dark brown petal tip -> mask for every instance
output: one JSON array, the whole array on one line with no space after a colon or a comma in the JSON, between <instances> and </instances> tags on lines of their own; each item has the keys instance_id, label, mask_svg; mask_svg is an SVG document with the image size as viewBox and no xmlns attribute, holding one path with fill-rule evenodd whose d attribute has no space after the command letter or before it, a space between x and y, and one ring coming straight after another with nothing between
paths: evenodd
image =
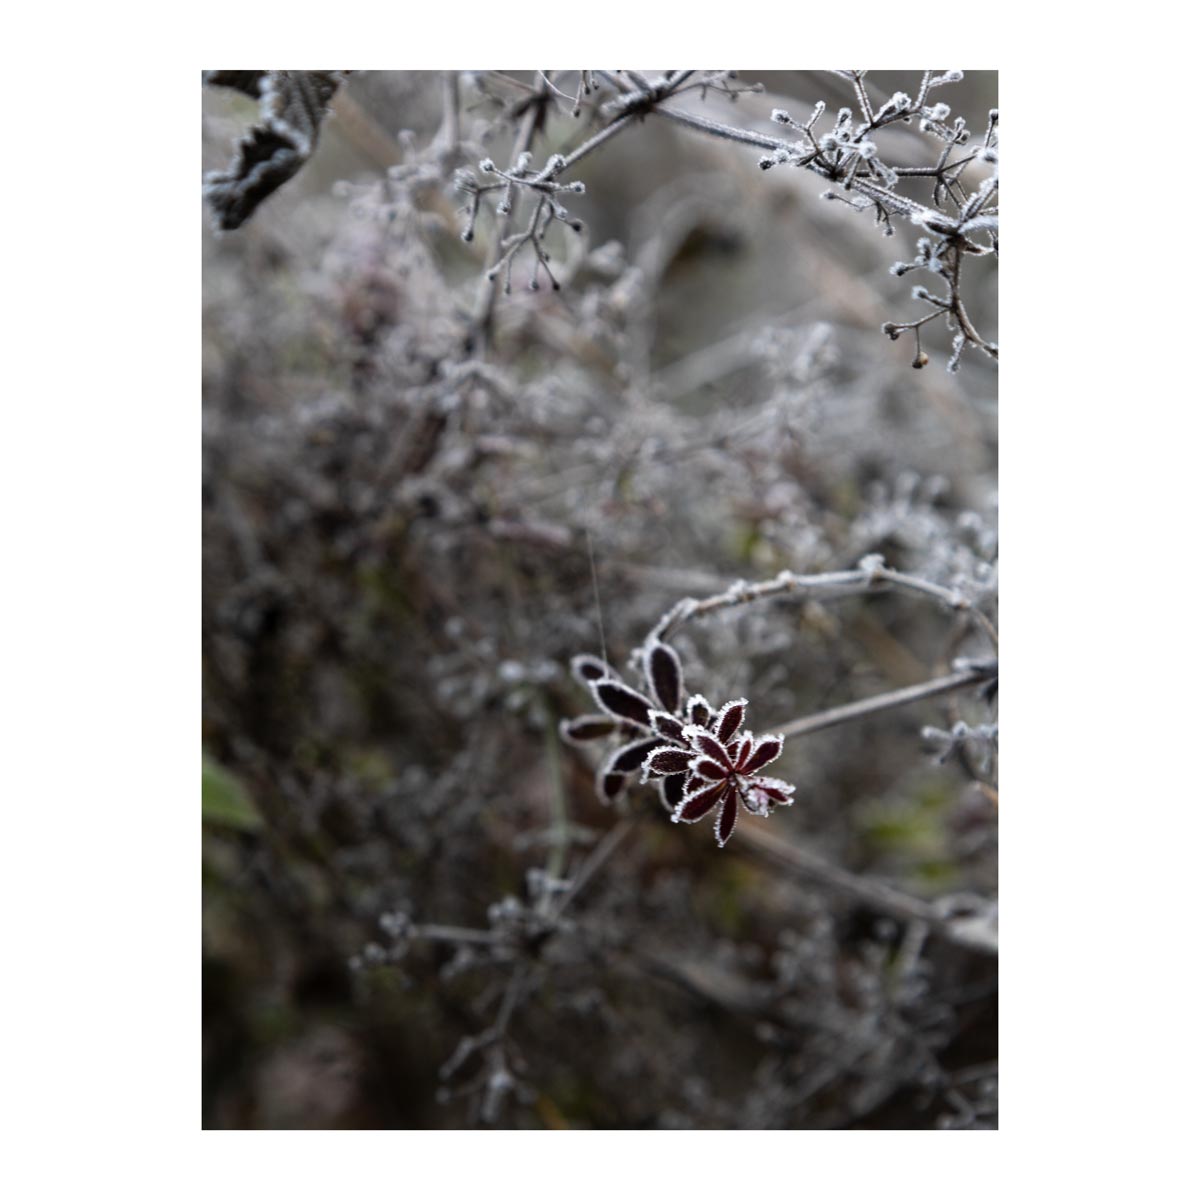
<instances>
[{"instance_id":1,"label":"dark brown petal tip","mask_svg":"<svg viewBox=\"0 0 1200 1200\"><path fill-rule=\"evenodd\" d=\"M655 732L666 739L677 742L683 742L683 722L673 715L662 711L651 711L651 725Z\"/></svg>"},{"instance_id":2,"label":"dark brown petal tip","mask_svg":"<svg viewBox=\"0 0 1200 1200\"><path fill-rule=\"evenodd\" d=\"M713 726L716 735L723 744L727 744L739 731L744 720L748 702L744 699L731 701L724 705L718 714Z\"/></svg>"},{"instance_id":3,"label":"dark brown petal tip","mask_svg":"<svg viewBox=\"0 0 1200 1200\"><path fill-rule=\"evenodd\" d=\"M690 760L688 767L689 771L698 778L713 781L727 778L729 773L727 769L714 759L703 756L699 756Z\"/></svg>"},{"instance_id":4,"label":"dark brown petal tip","mask_svg":"<svg viewBox=\"0 0 1200 1200\"><path fill-rule=\"evenodd\" d=\"M715 827L716 839L719 847L724 847L730 839L735 827L739 805L737 796L731 789L725 799Z\"/></svg>"},{"instance_id":5,"label":"dark brown petal tip","mask_svg":"<svg viewBox=\"0 0 1200 1200\"><path fill-rule=\"evenodd\" d=\"M661 740L655 737L641 740L620 748L612 754L605 768L607 772L628 773L635 771L643 765L651 751L662 745Z\"/></svg>"},{"instance_id":6,"label":"dark brown petal tip","mask_svg":"<svg viewBox=\"0 0 1200 1200\"><path fill-rule=\"evenodd\" d=\"M794 801L795 786L777 778L761 776L750 781L750 792L759 794L767 800L770 805L790 806Z\"/></svg>"},{"instance_id":7,"label":"dark brown petal tip","mask_svg":"<svg viewBox=\"0 0 1200 1200\"><path fill-rule=\"evenodd\" d=\"M586 686L609 675L611 672L604 662L595 656L587 654L582 654L571 658L570 668L573 675L578 681Z\"/></svg>"},{"instance_id":8,"label":"dark brown petal tip","mask_svg":"<svg viewBox=\"0 0 1200 1200\"><path fill-rule=\"evenodd\" d=\"M578 743L600 739L610 735L616 730L617 722L609 717L589 714L570 719L563 719L559 725L560 736L566 741Z\"/></svg>"},{"instance_id":9,"label":"dark brown petal tip","mask_svg":"<svg viewBox=\"0 0 1200 1200\"><path fill-rule=\"evenodd\" d=\"M658 779L660 798L666 811L673 813L677 806L683 801L687 776L683 774L675 774Z\"/></svg>"},{"instance_id":10,"label":"dark brown petal tip","mask_svg":"<svg viewBox=\"0 0 1200 1200\"><path fill-rule=\"evenodd\" d=\"M752 774L775 760L780 756L783 746L783 738L767 735L760 739L755 745L741 770L747 774Z\"/></svg>"},{"instance_id":11,"label":"dark brown petal tip","mask_svg":"<svg viewBox=\"0 0 1200 1200\"><path fill-rule=\"evenodd\" d=\"M673 822L691 823L701 819L708 814L729 788L727 780L707 785L695 791L687 793L684 798L676 807L672 817Z\"/></svg>"},{"instance_id":12,"label":"dark brown petal tip","mask_svg":"<svg viewBox=\"0 0 1200 1200\"><path fill-rule=\"evenodd\" d=\"M648 682L660 708L672 713L678 708L682 693L682 672L679 659L675 651L665 643L655 642L646 657L646 671Z\"/></svg>"},{"instance_id":13,"label":"dark brown petal tip","mask_svg":"<svg viewBox=\"0 0 1200 1200\"><path fill-rule=\"evenodd\" d=\"M611 678L607 678L591 683L591 689L598 704L607 711L620 718L646 728L650 727L650 712L652 707L648 699L625 684Z\"/></svg>"},{"instance_id":14,"label":"dark brown petal tip","mask_svg":"<svg viewBox=\"0 0 1200 1200\"><path fill-rule=\"evenodd\" d=\"M746 761L749 757L754 744L754 737L749 734L743 734L732 741L727 748L735 769L740 772L744 770Z\"/></svg>"},{"instance_id":15,"label":"dark brown petal tip","mask_svg":"<svg viewBox=\"0 0 1200 1200\"><path fill-rule=\"evenodd\" d=\"M688 770L691 756L687 751L670 747L655 750L646 760L646 774L661 775L685 774Z\"/></svg>"},{"instance_id":16,"label":"dark brown petal tip","mask_svg":"<svg viewBox=\"0 0 1200 1200\"><path fill-rule=\"evenodd\" d=\"M685 736L697 753L713 759L722 765L727 771L732 770L732 763L723 745L716 736L700 726L690 725L684 729Z\"/></svg>"},{"instance_id":17,"label":"dark brown petal tip","mask_svg":"<svg viewBox=\"0 0 1200 1200\"><path fill-rule=\"evenodd\" d=\"M623 773L607 772L602 770L597 774L596 783L597 796L602 803L609 804L616 800L624 791L629 777Z\"/></svg>"}]
</instances>

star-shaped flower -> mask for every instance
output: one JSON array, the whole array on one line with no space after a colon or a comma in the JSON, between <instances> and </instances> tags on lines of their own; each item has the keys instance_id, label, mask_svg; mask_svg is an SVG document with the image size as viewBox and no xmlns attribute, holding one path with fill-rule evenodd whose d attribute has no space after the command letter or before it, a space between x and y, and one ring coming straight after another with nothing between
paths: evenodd
<instances>
[{"instance_id":1,"label":"star-shaped flower","mask_svg":"<svg viewBox=\"0 0 1200 1200\"><path fill-rule=\"evenodd\" d=\"M644 777L662 776L682 778L682 797L673 810L672 821L690 823L700 820L719 805L719 812L715 828L717 842L722 848L733 834L739 803L754 815L768 816L774 807L791 805L795 787L777 778L757 776L757 772L778 758L783 749L783 738L774 734L756 738L749 731L741 732L748 701L741 699L729 702L709 722L688 724L681 732L688 750L671 746L654 749L645 758Z\"/></svg>"},{"instance_id":2,"label":"star-shaped flower","mask_svg":"<svg viewBox=\"0 0 1200 1200\"><path fill-rule=\"evenodd\" d=\"M675 650L656 640L641 657L648 695L628 686L605 662L582 654L572 661L573 672L591 691L603 715L587 715L562 722L561 733L568 740L578 742L616 736L620 743L602 762L597 774L597 794L606 804L617 798L640 768L643 781L654 781L673 821L695 822L719 806L716 833L718 844L724 846L734 830L739 802L755 815L767 816L775 806L791 805L794 788L780 779L756 776L758 771L780 756L784 739L778 736L755 737L742 729L748 701L732 701L717 710L698 693L684 701L682 671Z\"/></svg>"}]
</instances>

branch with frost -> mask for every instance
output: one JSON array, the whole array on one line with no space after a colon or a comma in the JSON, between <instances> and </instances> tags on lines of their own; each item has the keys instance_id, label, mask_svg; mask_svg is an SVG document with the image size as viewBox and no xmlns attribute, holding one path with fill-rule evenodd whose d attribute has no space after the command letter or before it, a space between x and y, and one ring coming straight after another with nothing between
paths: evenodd
<instances>
[{"instance_id":1,"label":"branch with frost","mask_svg":"<svg viewBox=\"0 0 1200 1200\"><path fill-rule=\"evenodd\" d=\"M823 194L827 199L844 201L859 211L873 211L886 236L893 234L892 217L901 216L935 236L920 239L914 261L894 264L896 276L921 268L944 282L945 295L935 295L919 285L912 296L934 310L922 318L903 323L886 322L882 331L893 340L910 331L916 340L912 366L919 369L930 361L920 345L920 328L938 316L944 316L954 338L948 370L957 370L964 347L969 343L990 357L998 359L999 347L979 334L962 300L961 273L966 258L998 253L999 236L997 109L991 109L983 144L963 150L971 135L962 117L950 119L950 106L943 102L930 103L929 94L938 87L962 80L962 71L924 72L915 98L899 91L875 109L866 91L866 71L837 71L853 84L859 109L858 118L848 106L840 109L832 128L820 133L815 127L825 113L825 103L819 102L805 123L796 122L785 109L773 109L771 120L797 134L790 142L711 122L692 114L658 106L653 111L698 131L771 151L758 159L762 170L786 164L811 171L839 187ZM891 167L882 157L874 136L889 124L915 122L920 130L942 144L937 161L929 167ZM927 179L933 184L930 205L921 204L897 190L902 180ZM988 177L969 195L962 177L976 161L991 169Z\"/></svg>"},{"instance_id":2,"label":"branch with frost","mask_svg":"<svg viewBox=\"0 0 1200 1200\"><path fill-rule=\"evenodd\" d=\"M500 183L483 184L469 171L456 175L456 188L468 198L464 238L471 240L483 198L499 192L497 253L487 278L489 284L502 274L509 291L513 258L527 246L534 249L535 267L529 286L536 291L542 269L555 287L544 242L545 231L555 218L575 225L544 185L557 176L634 122L652 114L698 133L762 150L758 165L765 170L785 165L807 170L834 186L822 195L873 215L886 236L894 233L893 218L904 218L923 231L913 260L894 264L894 275L923 270L942 282L940 294L918 284L911 295L932 310L915 320L885 323L882 331L893 340L910 333L916 343L912 365L919 369L930 361L920 342L923 327L941 315L954 336L948 370L956 371L967 344L997 360L999 345L980 334L962 296L963 266L975 257L999 254L998 110L991 110L982 144L967 146L971 135L962 117L952 117L949 104L931 99L933 91L963 79L962 71L924 72L914 96L899 91L875 104L869 95L866 70L834 72L852 84L859 112L845 106L822 128L827 106L820 101L802 124L781 108L772 111L772 120L789 132L784 136L727 125L667 103L689 92L720 92L732 100L748 89L734 83L735 72L672 71L652 80L638 72L582 71L571 113L578 117L583 94L607 90L611 98L599 101L594 110L609 122L571 153L555 156L537 173L524 157L531 144L530 124L523 126L513 166ZM937 159L928 166L891 166L875 140L880 132L899 123L912 125L939 145ZM525 117L569 96L556 84L554 74L542 71L526 99ZM506 230L516 188L542 192L524 231L510 236ZM928 203L902 193L902 184L929 183ZM974 163L990 173L970 192L965 177ZM480 166L489 174L497 170L489 160Z\"/></svg>"},{"instance_id":3,"label":"branch with frost","mask_svg":"<svg viewBox=\"0 0 1200 1200\"><path fill-rule=\"evenodd\" d=\"M958 660L952 673L928 681L822 711L807 717L798 718L781 726L776 732L779 737L798 737L938 696L971 688L988 688L997 680L998 666L994 660ZM921 734L929 741L936 740L941 731L926 727Z\"/></svg>"},{"instance_id":4,"label":"branch with frost","mask_svg":"<svg viewBox=\"0 0 1200 1200\"><path fill-rule=\"evenodd\" d=\"M880 555L868 555L852 570L804 576L785 570L769 580L753 585L740 580L724 591L703 599L687 597L674 604L654 626L643 644L648 647L657 641L666 641L686 623L732 607L779 597L802 597L806 599L831 599L896 590L928 597L950 611L967 614L994 648L998 648L998 634L988 616L962 592L889 568Z\"/></svg>"},{"instance_id":5,"label":"branch with frost","mask_svg":"<svg viewBox=\"0 0 1200 1200\"><path fill-rule=\"evenodd\" d=\"M718 705L699 693L688 694L679 657L668 641L685 622L735 606L781 596L833 597L890 590L906 591L932 599L954 612L968 612L995 650L998 635L987 616L963 594L927 580L889 569L880 555L869 555L853 570L804 577L788 571L757 585L739 583L706 599L685 598L668 610L631 657L631 667L643 677L633 685L608 663L589 655L576 655L570 666L577 681L589 690L597 710L561 722L561 738L573 744L604 742L608 747L596 771L596 795L602 804L617 802L636 779L653 784L673 822L694 823L714 814L717 846L727 846L742 811L762 819L793 803L795 787L787 781L759 773L782 755L785 737L804 735L938 695L972 687L990 696L999 684L997 659L958 660L951 675L798 719L758 738L745 726L749 702L743 697Z\"/></svg>"},{"instance_id":6,"label":"branch with frost","mask_svg":"<svg viewBox=\"0 0 1200 1200\"><path fill-rule=\"evenodd\" d=\"M688 622L730 608L769 599L795 596L810 599L833 599L893 590L930 598L949 611L968 615L994 651L998 649L998 633L987 615L964 594L931 581L890 569L879 555L867 555L855 570L803 576L787 571L756 585L739 582L705 599L685 598L677 602L656 624L634 657L643 659ZM961 658L954 662L952 673L924 682L832 708L787 722L774 731L773 736L780 738L804 736L941 695L974 688L984 697L993 697L998 686L998 659L990 657L981 659ZM967 742L977 743L986 737L994 748L995 725L982 726L976 731L959 722L950 734L927 727L922 736L944 749L943 761Z\"/></svg>"}]
</instances>

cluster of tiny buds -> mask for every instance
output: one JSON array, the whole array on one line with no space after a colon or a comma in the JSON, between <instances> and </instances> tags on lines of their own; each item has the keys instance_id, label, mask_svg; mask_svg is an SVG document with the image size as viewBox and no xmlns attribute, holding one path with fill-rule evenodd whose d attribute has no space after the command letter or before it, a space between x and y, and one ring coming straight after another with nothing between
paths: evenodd
<instances>
[{"instance_id":1,"label":"cluster of tiny buds","mask_svg":"<svg viewBox=\"0 0 1200 1200\"><path fill-rule=\"evenodd\" d=\"M478 163L479 171L486 176L495 176L504 182L481 184L470 170L460 169L454 173L454 188L469 198L467 223L461 234L462 240L469 242L473 240L482 197L489 192L501 192L496 207L496 214L506 216L514 210L516 188L523 187L539 193L539 217L544 205L548 210L548 220L558 220L568 225L576 232L582 232L583 224L554 199L556 193L564 192L579 195L586 194L586 185L581 181L558 183L555 177L568 166L566 158L560 154L552 154L541 171L534 171L532 154L527 151L521 153L510 170L501 169L490 156ZM513 240L522 244L532 239L541 262L545 264L545 255L539 244L545 230L544 224L540 230ZM512 257L507 254L493 270L493 276Z\"/></svg>"}]
</instances>

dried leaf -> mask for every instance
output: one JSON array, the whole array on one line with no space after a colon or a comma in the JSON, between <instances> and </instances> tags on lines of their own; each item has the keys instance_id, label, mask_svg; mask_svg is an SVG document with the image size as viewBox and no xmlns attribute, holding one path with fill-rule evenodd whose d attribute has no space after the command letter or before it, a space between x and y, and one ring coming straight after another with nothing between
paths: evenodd
<instances>
[{"instance_id":1,"label":"dried leaf","mask_svg":"<svg viewBox=\"0 0 1200 1200\"><path fill-rule=\"evenodd\" d=\"M344 71L210 71L203 74L206 85L230 87L260 100L260 121L237 143L234 158L226 169L207 174L204 190L219 229L232 230L242 225L263 201L297 173L315 150L319 129L332 98L348 73Z\"/></svg>"}]
</instances>

